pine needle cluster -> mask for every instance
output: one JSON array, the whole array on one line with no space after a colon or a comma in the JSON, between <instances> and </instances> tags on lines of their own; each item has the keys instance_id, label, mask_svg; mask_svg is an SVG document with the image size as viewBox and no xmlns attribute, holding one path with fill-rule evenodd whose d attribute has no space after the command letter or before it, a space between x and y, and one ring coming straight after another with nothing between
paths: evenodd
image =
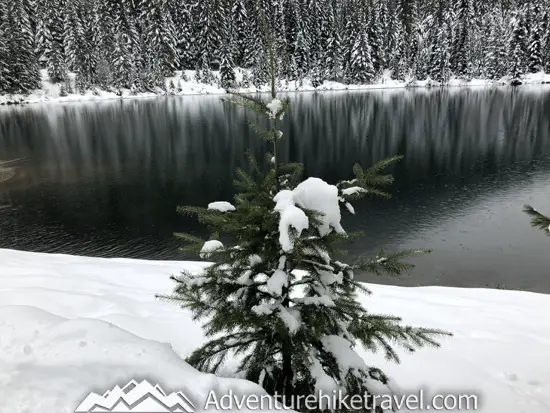
<instances>
[{"instance_id":1,"label":"pine needle cluster","mask_svg":"<svg viewBox=\"0 0 550 413\"><path fill-rule=\"evenodd\" d=\"M548 237L550 235L550 218L543 214L539 212L530 205L525 205L523 210L531 219L531 225L534 227L544 231Z\"/></svg>"}]
</instances>

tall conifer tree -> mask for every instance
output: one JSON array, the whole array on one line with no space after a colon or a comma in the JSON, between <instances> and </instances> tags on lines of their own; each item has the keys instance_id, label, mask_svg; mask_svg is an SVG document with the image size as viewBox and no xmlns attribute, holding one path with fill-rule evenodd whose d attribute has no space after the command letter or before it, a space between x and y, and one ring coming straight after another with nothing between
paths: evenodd
<instances>
[{"instance_id":1,"label":"tall conifer tree","mask_svg":"<svg viewBox=\"0 0 550 413\"><path fill-rule=\"evenodd\" d=\"M13 0L8 3L8 13L9 31L8 44L9 56L8 60L9 68L10 88L12 92L21 93L28 93L36 89L40 86L40 76L38 60L35 54L35 42L34 33L29 15L29 5L26 0Z\"/></svg>"},{"instance_id":2,"label":"tall conifer tree","mask_svg":"<svg viewBox=\"0 0 550 413\"><path fill-rule=\"evenodd\" d=\"M9 47L10 41L9 37L10 35L8 15L8 9L7 0L0 0L0 93L8 93L11 89L11 81L9 63Z\"/></svg>"}]
</instances>

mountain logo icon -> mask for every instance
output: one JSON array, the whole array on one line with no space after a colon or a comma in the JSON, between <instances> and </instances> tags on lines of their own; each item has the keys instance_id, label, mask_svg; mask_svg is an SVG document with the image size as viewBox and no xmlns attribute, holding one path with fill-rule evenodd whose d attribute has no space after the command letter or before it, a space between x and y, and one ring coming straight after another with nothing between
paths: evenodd
<instances>
[{"instance_id":1,"label":"mountain logo icon","mask_svg":"<svg viewBox=\"0 0 550 413\"><path fill-rule=\"evenodd\" d=\"M117 385L111 390L107 391L102 395L91 392L75 410L75 413L115 413L128 412L151 413L194 413L195 407L191 401L180 391L167 395L158 384L153 386L145 380L139 382L132 380L122 388Z\"/></svg>"}]
</instances>

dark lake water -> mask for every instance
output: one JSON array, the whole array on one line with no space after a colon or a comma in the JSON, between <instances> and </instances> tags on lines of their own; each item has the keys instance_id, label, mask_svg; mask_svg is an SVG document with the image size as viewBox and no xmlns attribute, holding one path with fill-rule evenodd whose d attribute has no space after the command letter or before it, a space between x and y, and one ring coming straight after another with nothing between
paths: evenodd
<instances>
[{"instance_id":1,"label":"dark lake water","mask_svg":"<svg viewBox=\"0 0 550 413\"><path fill-rule=\"evenodd\" d=\"M355 204L356 216L344 218L345 229L365 231L365 238L349 246L349 259L381 249L432 248L432 255L415 259L418 268L401 279L363 278L368 281L406 285L445 285L475 287L496 286L550 293L550 238L532 228L521 207L527 202L550 214L550 88L534 88L456 89L425 91L412 90L291 94L293 110L283 123L282 159L305 162L308 174L318 176L330 182L351 176L351 166L357 161L366 166L389 155L403 154L406 159L393 170L396 179L391 200L365 200ZM211 201L231 200L234 168L248 166L244 153L248 148L260 156L268 147L249 130L245 111L222 104L217 96L190 96L142 100L40 105L0 108L0 160L9 161L0 166L0 175L14 175L0 185L0 248L81 255L171 260L193 258L179 252L180 242L171 235L178 230L204 235L204 229L192 219L181 217L175 211L177 204L204 205Z\"/></svg>"}]
</instances>

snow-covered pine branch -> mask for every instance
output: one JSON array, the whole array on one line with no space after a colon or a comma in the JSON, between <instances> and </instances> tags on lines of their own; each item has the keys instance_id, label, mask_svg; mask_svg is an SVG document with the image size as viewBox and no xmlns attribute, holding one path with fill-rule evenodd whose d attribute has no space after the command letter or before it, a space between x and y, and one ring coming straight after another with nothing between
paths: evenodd
<instances>
[{"instance_id":1,"label":"snow-covered pine branch","mask_svg":"<svg viewBox=\"0 0 550 413\"><path fill-rule=\"evenodd\" d=\"M523 210L526 214L530 216L531 220L531 225L536 228L543 230L546 234L550 236L550 218L542 214L535 209L529 205L525 205Z\"/></svg>"}]
</instances>

